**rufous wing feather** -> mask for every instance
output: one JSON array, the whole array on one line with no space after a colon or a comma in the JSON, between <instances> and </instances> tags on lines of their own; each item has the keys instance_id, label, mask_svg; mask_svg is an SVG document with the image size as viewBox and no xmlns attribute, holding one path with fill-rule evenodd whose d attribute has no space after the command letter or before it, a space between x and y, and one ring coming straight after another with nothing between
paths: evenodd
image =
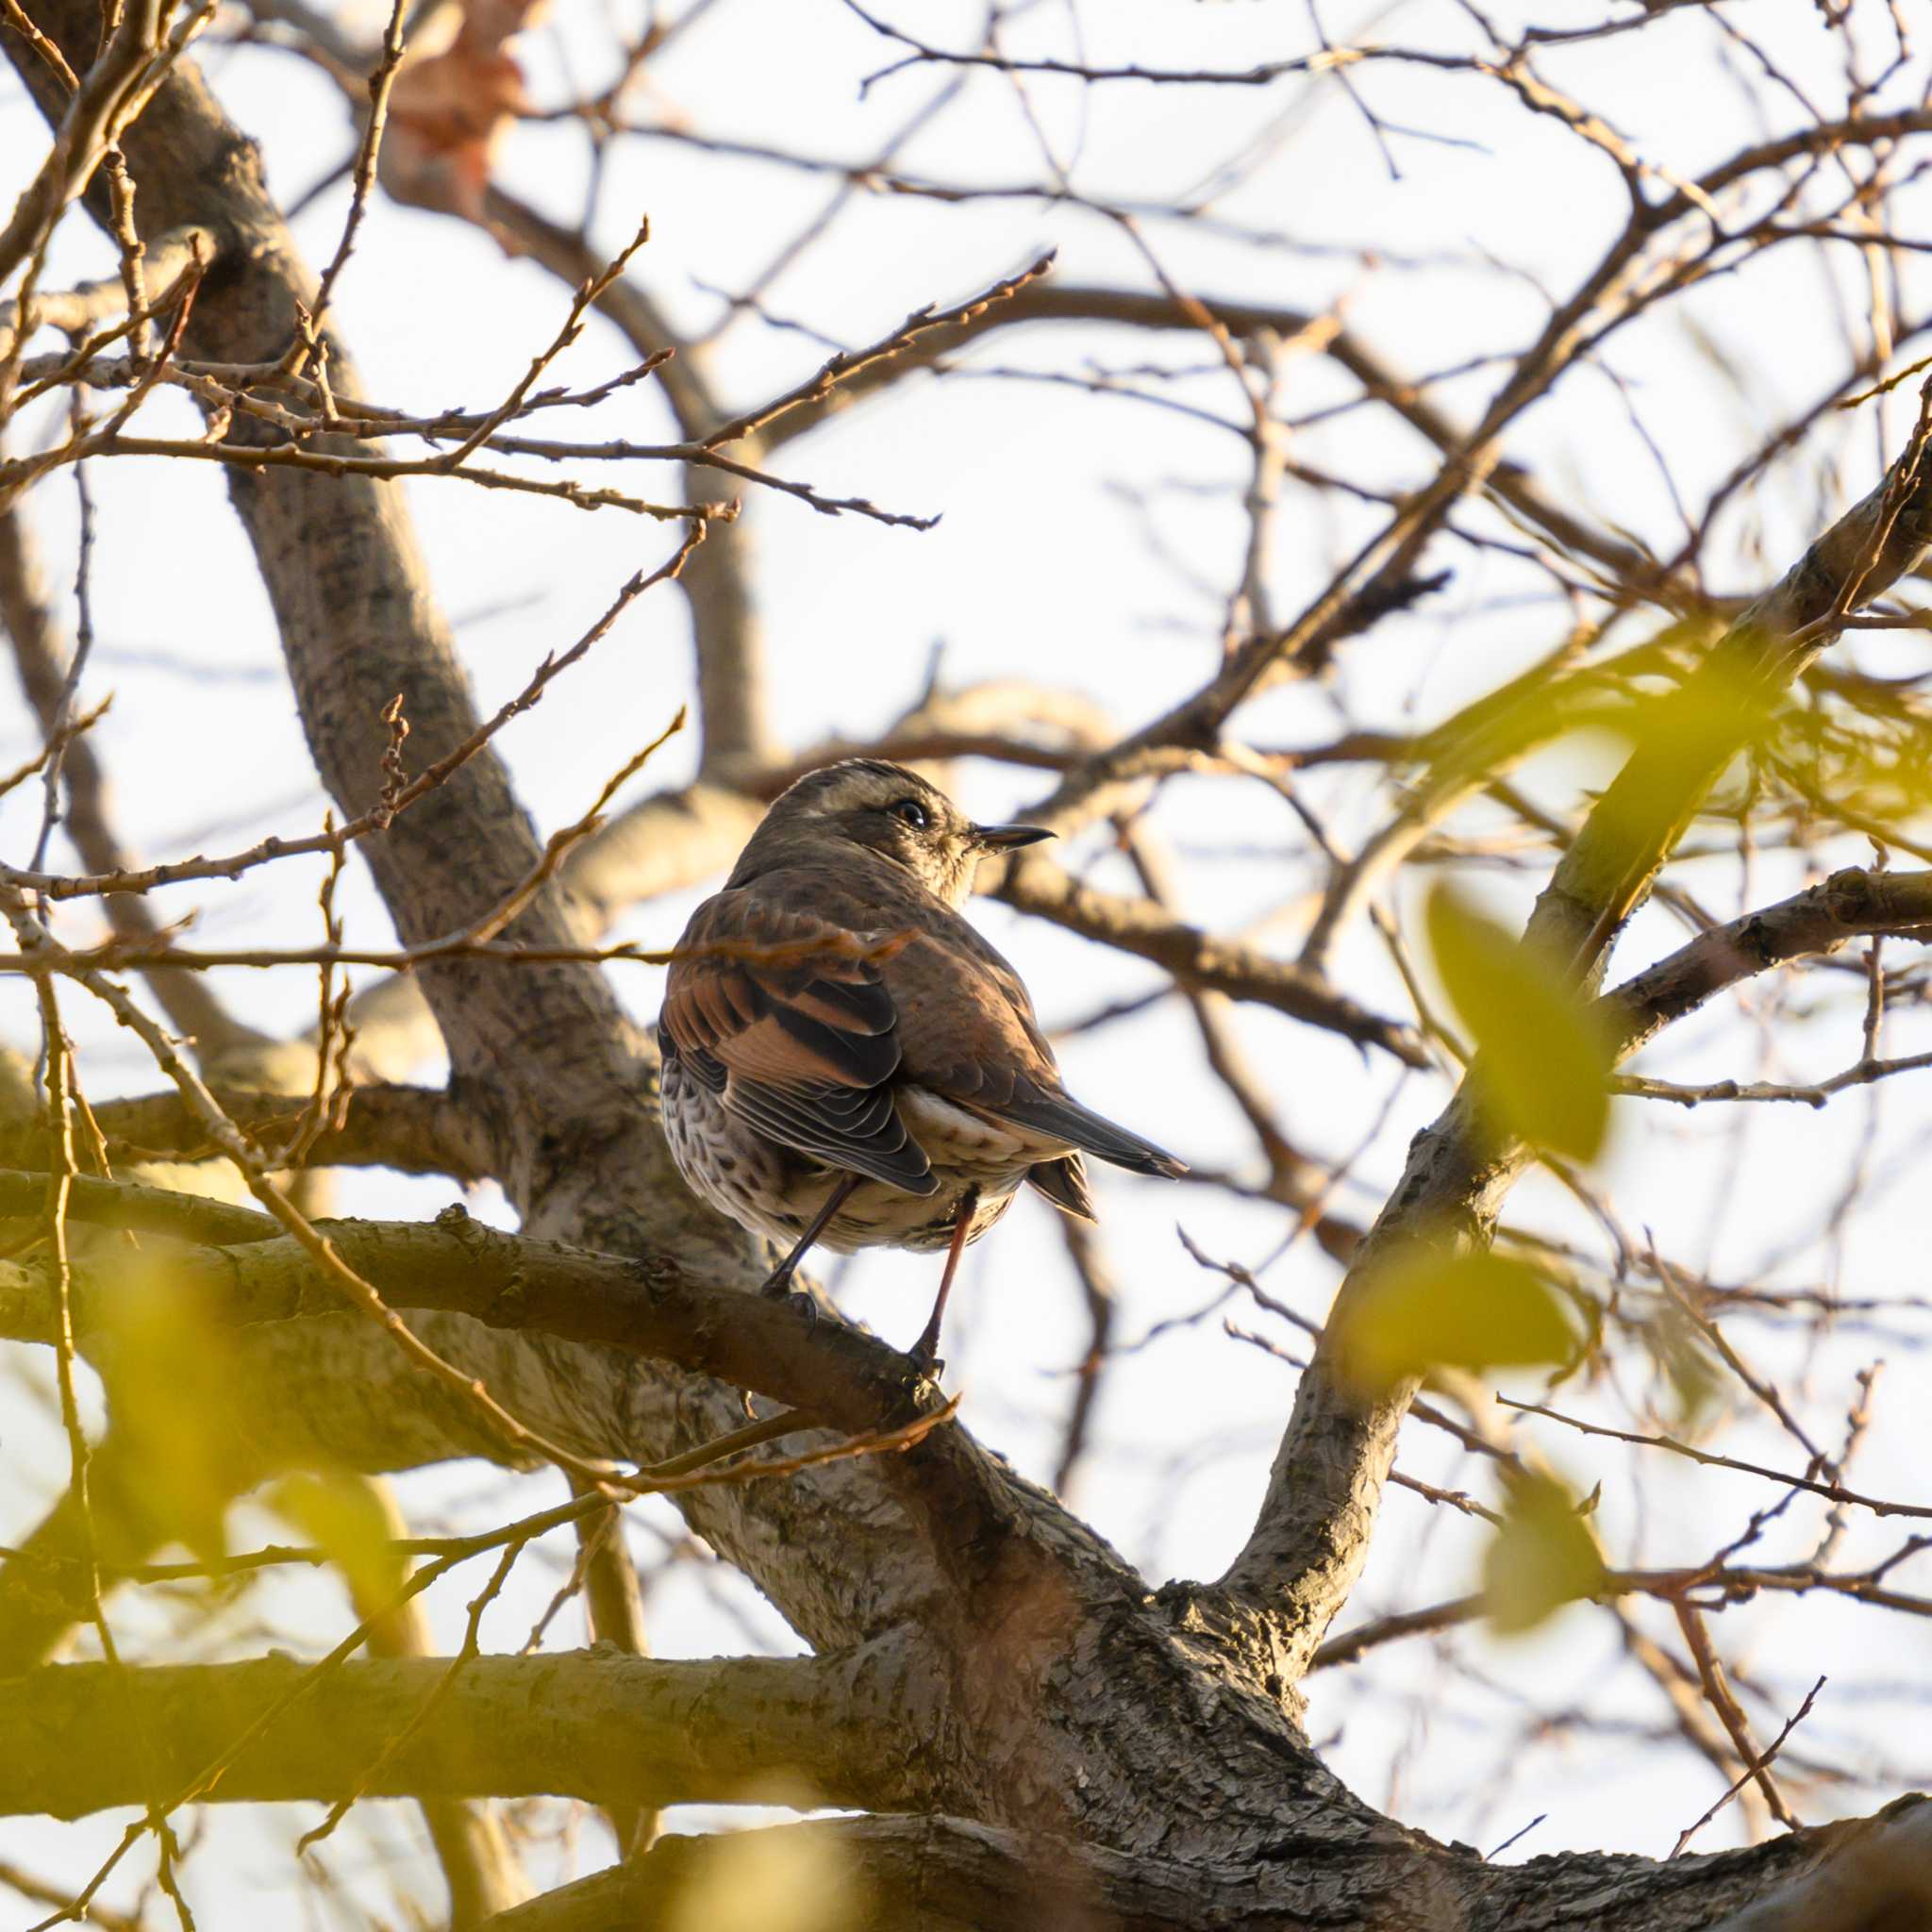
<instances>
[{"instance_id":1,"label":"rufous wing feather","mask_svg":"<svg viewBox=\"0 0 1932 1932\"><path fill-rule=\"evenodd\" d=\"M757 902L742 890L727 890L706 903L689 924L670 971L661 1023L665 1042L733 1113L799 1153L923 1195L937 1189L924 1151L907 1131L892 1103L891 1085L902 1059L894 1006L874 953L891 935L859 932L811 914Z\"/></svg>"}]
</instances>

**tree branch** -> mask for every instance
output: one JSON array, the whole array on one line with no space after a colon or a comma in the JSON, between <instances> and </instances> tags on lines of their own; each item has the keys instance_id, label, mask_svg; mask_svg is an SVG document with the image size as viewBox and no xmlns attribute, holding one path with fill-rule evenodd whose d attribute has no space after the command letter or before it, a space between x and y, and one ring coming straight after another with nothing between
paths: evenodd
<instances>
[{"instance_id":1,"label":"tree branch","mask_svg":"<svg viewBox=\"0 0 1932 1932\"><path fill-rule=\"evenodd\" d=\"M778 742L770 715L763 633L753 589L754 536L742 513L733 524L718 527L680 581L691 610L697 676L702 774L708 779L727 779L778 756ZM723 414L702 349L682 340L648 293L625 277L601 291L595 305L643 358L670 346L678 353L659 370L659 385L685 439L695 442ZM492 184L484 191L485 220L515 247L573 289L592 278L603 265L577 235ZM685 489L698 498L715 485L715 475L693 463L684 471ZM747 461L758 460L758 444L742 451Z\"/></svg>"},{"instance_id":2,"label":"tree branch","mask_svg":"<svg viewBox=\"0 0 1932 1932\"><path fill-rule=\"evenodd\" d=\"M128 298L125 281L120 275L76 285L73 290L37 292L27 302L27 329L19 331L18 302L0 303L0 360L13 352L18 334L31 335L38 327L52 327L73 336L86 336L99 325L127 316ZM213 240L207 230L191 226L163 235L145 244L143 263L151 286L165 289L189 268L208 262Z\"/></svg>"},{"instance_id":3,"label":"tree branch","mask_svg":"<svg viewBox=\"0 0 1932 1932\"><path fill-rule=\"evenodd\" d=\"M770 431L765 441L772 447L808 433L833 414L884 392L908 375L933 367L973 341L1033 322L1088 322L1158 331L1199 331L1204 314L1237 338L1269 335L1289 339L1305 336L1355 377L1369 396L1391 409L1441 454L1448 457L1467 447L1467 434L1429 400L1424 386L1395 375L1346 327L1331 327L1311 312L1207 295L1193 308L1168 293L1044 282L1024 288L995 308L922 338L898 357L857 373L822 399L795 409ZM1664 588L1664 572L1650 555L1582 522L1554 503L1522 466L1503 462L1489 480L1496 495L1566 551L1590 558L1634 584L1656 591Z\"/></svg>"},{"instance_id":4,"label":"tree branch","mask_svg":"<svg viewBox=\"0 0 1932 1932\"><path fill-rule=\"evenodd\" d=\"M807 1326L791 1307L695 1277L664 1248L624 1258L487 1229L455 1209L431 1225L340 1221L319 1224L343 1260L399 1310L454 1310L494 1328L621 1350L770 1396L824 1424L855 1433L899 1425L941 1409L941 1392L894 1349L831 1318ZM1125 1565L1098 1538L989 1455L958 1424L942 1425L882 1464L967 1616L980 1590L1138 1588ZM255 1324L335 1313L341 1296L291 1237L222 1249L184 1248L171 1257L171 1276L217 1323ZM55 1334L55 1294L36 1266L0 1261L0 1337L45 1342ZM110 1269L80 1267L74 1283L75 1321L83 1347L110 1322L114 1297L142 1291L116 1279ZM128 1191L101 1183L76 1188L71 1210L75 1221L112 1211ZM911 1565L902 1539L897 1576L868 1579L874 1598L893 1602ZM183 1198L186 1216L207 1205Z\"/></svg>"},{"instance_id":5,"label":"tree branch","mask_svg":"<svg viewBox=\"0 0 1932 1932\"><path fill-rule=\"evenodd\" d=\"M1745 608L1659 714L1565 852L1530 918L1524 942L1541 949L1559 970L1595 985L1616 935L1645 900L1670 853L1724 768L1759 732L1774 700L1839 636L1844 617L1889 591L1932 543L1932 385L1927 386L1918 425L1903 452L1874 489L1817 541L1777 584Z\"/></svg>"},{"instance_id":6,"label":"tree branch","mask_svg":"<svg viewBox=\"0 0 1932 1932\"><path fill-rule=\"evenodd\" d=\"M1762 717L1766 702L1836 636L1831 621L1886 590L1932 541L1932 472L1922 424L1881 484L1818 541L1777 586L1751 606L1671 701L1586 822L1532 913L1525 940L1561 971L1593 985L1615 931L1643 899L1689 818ZM1222 1584L1236 1594L1264 1599L1282 1624L1291 1651L1306 1663L1360 1573L1412 1383L1365 1404L1338 1376L1329 1340L1347 1324L1331 1320L1300 1385L1255 1528ZM1336 1311L1344 1313L1390 1255L1421 1243L1447 1254L1486 1245L1503 1199L1529 1158L1523 1146L1498 1143L1466 1080L1449 1108L1415 1141L1404 1174L1338 1294Z\"/></svg>"},{"instance_id":7,"label":"tree branch","mask_svg":"<svg viewBox=\"0 0 1932 1932\"><path fill-rule=\"evenodd\" d=\"M796 776L859 747L841 741L755 767L736 767L733 785L706 782L650 795L615 815L569 853L558 879L565 911L580 942L599 942L621 915L641 904L724 874L759 821L765 804ZM1099 708L1065 692L1014 680L999 680L934 694L899 718L880 742L866 745L869 755L924 755L932 741L993 734L1043 725L1074 752L1108 741L1112 733ZM380 982L353 1003L357 1063L370 1075L402 1076L435 1052L439 1041L413 975L398 975ZM693 565L719 542L715 530L693 560Z\"/></svg>"},{"instance_id":8,"label":"tree branch","mask_svg":"<svg viewBox=\"0 0 1932 1932\"><path fill-rule=\"evenodd\" d=\"M256 1209L164 1188L76 1176L70 1179L72 1219L98 1226L169 1234L180 1239L223 1248L276 1238L281 1228L272 1217ZM42 1211L37 1195L44 1193L44 1175L36 1172L0 1171L0 1217L30 1217Z\"/></svg>"},{"instance_id":9,"label":"tree branch","mask_svg":"<svg viewBox=\"0 0 1932 1932\"><path fill-rule=\"evenodd\" d=\"M1665 1028L1731 986L1800 958L1831 954L1854 938L1881 933L1913 936L1932 941L1932 871L1902 874L1848 868L1790 898L1707 930L1603 997L1603 1010L1615 1031L1617 1061L1626 1059Z\"/></svg>"},{"instance_id":10,"label":"tree branch","mask_svg":"<svg viewBox=\"0 0 1932 1932\"><path fill-rule=\"evenodd\" d=\"M88 1608L79 1580L88 1530L72 1489L64 1491L0 1572L0 1676L20 1673L56 1654ZM89 1471L89 1503L95 1557L104 1566L118 1567L146 1559L170 1533L171 1525L162 1520L148 1455L111 1427L92 1447Z\"/></svg>"},{"instance_id":11,"label":"tree branch","mask_svg":"<svg viewBox=\"0 0 1932 1932\"><path fill-rule=\"evenodd\" d=\"M466 1803L463 1798L431 1795L418 1802L449 1892L451 1932L473 1932L480 1922L530 1897L532 1890L498 1815L486 1805ZM343 1577L357 1620L371 1624L368 1644L372 1657L433 1658L434 1647L426 1605L421 1595L390 1606L404 1577L405 1564L400 1557L391 1565L354 1564L345 1567ZM392 1541L406 1539L409 1532L391 1486L379 1477L365 1482L371 1505ZM311 1699L299 1711L299 1721L315 1724L324 1714Z\"/></svg>"},{"instance_id":12,"label":"tree branch","mask_svg":"<svg viewBox=\"0 0 1932 1932\"><path fill-rule=\"evenodd\" d=\"M995 895L1019 909L1159 965L1184 985L1272 1008L1302 1022L1383 1050L1414 1068L1430 1064L1420 1037L1413 1027L1374 1014L1331 986L1323 975L1166 916L1155 902L1105 891L1087 885L1049 860L1034 856L1008 862Z\"/></svg>"},{"instance_id":13,"label":"tree branch","mask_svg":"<svg viewBox=\"0 0 1932 1932\"><path fill-rule=\"evenodd\" d=\"M320 1678L226 1770L207 1797L218 1802L331 1800L354 1790L375 1764L371 1795L439 1799L565 1795L605 1805L757 1799L758 1781L801 1780L829 1804L867 1806L924 1801L931 1795L916 1752L881 1753L877 1742L901 1666L870 1653L858 1657L658 1661L594 1652L525 1657L487 1656L466 1661L422 1726L391 1756L384 1750L448 1673L447 1658L400 1657L345 1663ZM102 1664L49 1666L11 1681L0 1705L0 1814L73 1817L144 1800L137 1757L125 1749L129 1694L165 1787L184 1788L294 1685L308 1666L275 1656L246 1662L130 1668L124 1689Z\"/></svg>"},{"instance_id":14,"label":"tree branch","mask_svg":"<svg viewBox=\"0 0 1932 1932\"><path fill-rule=\"evenodd\" d=\"M493 1155L476 1117L458 1097L443 1090L372 1083L350 1090L340 1124L326 1125L309 1145L308 1158L315 1166L385 1166L406 1173L437 1174L470 1182L493 1173ZM203 1125L175 1091L99 1102L92 1108L112 1158L127 1160L207 1161L223 1158ZM303 1102L285 1093L216 1088L213 1096L231 1121L270 1148L298 1123ZM16 1167L41 1166L46 1158L46 1133L37 1121L0 1125L0 1163Z\"/></svg>"},{"instance_id":15,"label":"tree branch","mask_svg":"<svg viewBox=\"0 0 1932 1932\"><path fill-rule=\"evenodd\" d=\"M1903 1799L1870 1820L1794 1834L1744 1850L1661 1862L1590 1852L1541 1857L1518 1866L1490 1866L1469 1849L1402 1833L1342 1861L1316 1829L1280 1836L1257 1862L1184 1858L1108 1848L948 1817L880 1816L771 1827L770 1865L730 1862L745 1849L732 1835L664 1838L646 1859L568 1885L498 1917L485 1932L606 1932L613 1925L658 1923L715 1874L764 1870L812 1874L814 1884L854 1902L849 1923L901 1932L1011 1932L1015 1926L1078 1926L1089 1932L1377 1932L1451 1926L1468 1932L1868 1932L1917 1924L1931 1889L1932 1802Z\"/></svg>"},{"instance_id":16,"label":"tree branch","mask_svg":"<svg viewBox=\"0 0 1932 1932\"><path fill-rule=\"evenodd\" d=\"M637 1568L628 1547L622 1508L613 1503L596 1514L579 1519L575 1526L578 1549L570 1586L581 1591L588 1631L592 1641L636 1657L651 1656L643 1617L642 1594ZM615 1806L607 1814L622 1859L642 1852L658 1835L659 1820L657 1810L632 1806Z\"/></svg>"}]
</instances>

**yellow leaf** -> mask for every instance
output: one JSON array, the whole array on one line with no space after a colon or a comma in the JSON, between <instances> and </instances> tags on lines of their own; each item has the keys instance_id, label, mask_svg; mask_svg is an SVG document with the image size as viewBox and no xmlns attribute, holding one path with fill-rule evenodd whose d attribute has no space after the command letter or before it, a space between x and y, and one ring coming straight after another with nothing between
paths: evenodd
<instances>
[{"instance_id":1,"label":"yellow leaf","mask_svg":"<svg viewBox=\"0 0 1932 1932\"><path fill-rule=\"evenodd\" d=\"M1418 1248L1375 1271L1333 1321L1336 1359L1341 1376L1360 1394L1372 1399L1398 1382L1443 1366L1473 1370L1561 1362L1573 1355L1578 1341L1548 1280L1525 1263L1483 1250L1447 1257Z\"/></svg>"},{"instance_id":2,"label":"yellow leaf","mask_svg":"<svg viewBox=\"0 0 1932 1932\"><path fill-rule=\"evenodd\" d=\"M380 1499L370 1484L359 1476L330 1474L293 1474L277 1483L266 1498L269 1507L304 1536L325 1550L348 1585L352 1601L358 1605L382 1603L394 1595L404 1580L405 1564L391 1543L391 1525Z\"/></svg>"},{"instance_id":3,"label":"yellow leaf","mask_svg":"<svg viewBox=\"0 0 1932 1932\"><path fill-rule=\"evenodd\" d=\"M1429 731L1424 741L1428 761L1417 787L1425 794L1461 791L1501 774L1539 748L1578 734L1608 737L1626 749L1648 729L1659 701L1631 695L1640 677L1668 671L1674 663L1705 658L1719 630L1711 619L1703 616L1671 622L1643 642L1601 664L1577 664L1566 647L1481 696Z\"/></svg>"},{"instance_id":4,"label":"yellow leaf","mask_svg":"<svg viewBox=\"0 0 1932 1932\"><path fill-rule=\"evenodd\" d=\"M1429 896L1426 917L1431 947L1444 987L1481 1056L1485 1099L1504 1129L1553 1151L1587 1160L1599 1151L1608 1119L1610 1051L1607 1036L1580 994L1563 984L1548 962L1526 950L1506 928L1473 908L1451 888L1441 884Z\"/></svg>"},{"instance_id":5,"label":"yellow leaf","mask_svg":"<svg viewBox=\"0 0 1932 1932\"><path fill-rule=\"evenodd\" d=\"M1595 1537L1565 1486L1552 1477L1535 1474L1517 1478L1506 1502L1503 1523L1490 1545L1484 1567L1484 1592L1491 1626L1502 1634L1521 1634L1535 1628L1565 1604L1593 1595L1603 1585L1606 1570Z\"/></svg>"},{"instance_id":6,"label":"yellow leaf","mask_svg":"<svg viewBox=\"0 0 1932 1932\"><path fill-rule=\"evenodd\" d=\"M211 1562L225 1554L224 1528L227 1505L252 1479L253 1471L235 1449L226 1393L237 1373L229 1333L209 1318L195 1295L160 1267L142 1267L110 1299L101 1360L112 1431L127 1451L129 1464L142 1471L142 1499L161 1535L183 1541L199 1559Z\"/></svg>"},{"instance_id":7,"label":"yellow leaf","mask_svg":"<svg viewBox=\"0 0 1932 1932\"><path fill-rule=\"evenodd\" d=\"M1680 808L1703 808L1740 753L1770 735L1782 697L1783 679L1765 675L1764 666L1776 658L1762 637L1741 632L1737 639L1706 654L1677 687L1640 706L1632 720L1633 757L1625 774L1606 792L1597 808L1597 829L1609 849L1649 855L1669 835Z\"/></svg>"},{"instance_id":8,"label":"yellow leaf","mask_svg":"<svg viewBox=\"0 0 1932 1932\"><path fill-rule=\"evenodd\" d=\"M704 1853L692 1864L691 1875L673 1900L664 1923L667 1932L842 1932L871 1921L862 1880L829 1825L795 1825L720 1833L704 1842Z\"/></svg>"}]
</instances>

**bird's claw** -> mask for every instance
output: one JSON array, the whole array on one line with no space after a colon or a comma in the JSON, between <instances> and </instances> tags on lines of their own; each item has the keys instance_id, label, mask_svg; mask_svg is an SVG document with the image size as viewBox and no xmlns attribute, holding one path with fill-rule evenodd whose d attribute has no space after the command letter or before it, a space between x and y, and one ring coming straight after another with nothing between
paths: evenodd
<instances>
[{"instance_id":1,"label":"bird's claw","mask_svg":"<svg viewBox=\"0 0 1932 1932\"><path fill-rule=\"evenodd\" d=\"M816 1299L811 1293L791 1287L791 1275L778 1272L760 1286L759 1293L766 1298L797 1308L808 1333L816 1327L820 1319L820 1309Z\"/></svg>"}]
</instances>

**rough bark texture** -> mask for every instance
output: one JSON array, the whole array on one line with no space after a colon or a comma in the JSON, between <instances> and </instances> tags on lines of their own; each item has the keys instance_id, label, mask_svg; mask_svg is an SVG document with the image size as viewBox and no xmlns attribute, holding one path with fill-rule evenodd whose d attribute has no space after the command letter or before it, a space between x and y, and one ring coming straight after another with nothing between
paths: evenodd
<instances>
[{"instance_id":1,"label":"rough bark texture","mask_svg":"<svg viewBox=\"0 0 1932 1932\"><path fill-rule=\"evenodd\" d=\"M855 1932L895 1932L911 1924L931 1932L999 1927L1026 1932L1316 1932L1319 1927L1374 1925L1381 1932L1888 1932L1923 1924L1932 1812L1925 1801L1905 1800L1869 1824L1861 1843L1829 1828L1787 1838L1759 1857L1742 1852L1683 1859L1657 1871L1636 1858L1588 1871L1564 1858L1540 1858L1516 1868L1489 1869L1465 1846L1401 1883L1368 1889L1323 1845L1284 1834L1245 1859L1125 1857L1108 1851L947 1817L885 1817L785 1827L809 1850L810 1868L849 1874ZM668 1838L641 1867L598 1874L502 1915L490 1932L591 1932L645 1923L697 1887L708 1865L730 1855L718 1839ZM1730 1909L1773 1876L1781 1881L1801 1874L1780 1900ZM1387 1873L1400 1864L1400 1848L1383 1847ZM1298 1878L1287 1875L1298 1857L1307 1858Z\"/></svg>"}]
</instances>

